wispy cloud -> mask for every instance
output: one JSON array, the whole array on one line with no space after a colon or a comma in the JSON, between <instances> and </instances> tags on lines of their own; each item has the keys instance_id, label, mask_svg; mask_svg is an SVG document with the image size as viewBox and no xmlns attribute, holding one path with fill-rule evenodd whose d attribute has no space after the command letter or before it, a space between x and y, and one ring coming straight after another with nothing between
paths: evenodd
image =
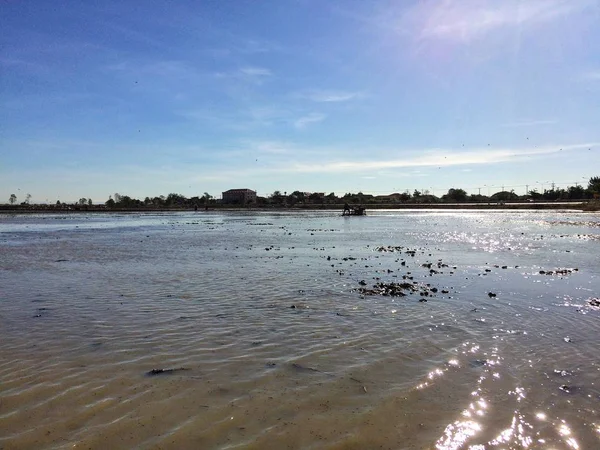
<instances>
[{"instance_id":1,"label":"wispy cloud","mask_svg":"<svg viewBox=\"0 0 600 450\"><path fill-rule=\"evenodd\" d=\"M524 120L520 121L512 122L502 124L501 127L509 128L530 127L536 126L551 125L559 122L556 120Z\"/></svg>"},{"instance_id":2,"label":"wispy cloud","mask_svg":"<svg viewBox=\"0 0 600 450\"><path fill-rule=\"evenodd\" d=\"M186 79L195 79L205 73L196 69L187 62L179 60L165 60L143 61L131 61L128 60L106 66L104 70L129 76L149 76L170 79L175 79L179 80Z\"/></svg>"},{"instance_id":3,"label":"wispy cloud","mask_svg":"<svg viewBox=\"0 0 600 450\"><path fill-rule=\"evenodd\" d=\"M317 113L311 113L297 119L294 123L294 126L298 129L305 129L308 125L320 122L324 120L327 116L325 114Z\"/></svg>"},{"instance_id":4,"label":"wispy cloud","mask_svg":"<svg viewBox=\"0 0 600 450\"><path fill-rule=\"evenodd\" d=\"M13 67L35 67L33 68L41 67L40 65L32 61L27 61L23 59L0 57L0 66Z\"/></svg>"},{"instance_id":5,"label":"wispy cloud","mask_svg":"<svg viewBox=\"0 0 600 450\"><path fill-rule=\"evenodd\" d=\"M584 81L600 81L600 69L596 70L592 70L586 71L580 74L578 78L579 80Z\"/></svg>"},{"instance_id":6,"label":"wispy cloud","mask_svg":"<svg viewBox=\"0 0 600 450\"><path fill-rule=\"evenodd\" d=\"M287 127L293 120L293 113L287 109L279 107L276 105L257 105L250 107L242 107L233 110L229 109L203 108L199 108L176 111L176 114L190 121L228 130L243 131L249 131L253 129L273 126L284 123Z\"/></svg>"},{"instance_id":7,"label":"wispy cloud","mask_svg":"<svg viewBox=\"0 0 600 450\"><path fill-rule=\"evenodd\" d=\"M256 152L267 155L286 155L292 153L293 149L293 145L288 142L282 141L261 141L259 142L250 142L245 146Z\"/></svg>"},{"instance_id":8,"label":"wispy cloud","mask_svg":"<svg viewBox=\"0 0 600 450\"><path fill-rule=\"evenodd\" d=\"M244 67L240 69L240 72L245 75L255 77L261 77L270 76L273 74L272 73L269 69L261 67Z\"/></svg>"},{"instance_id":9,"label":"wispy cloud","mask_svg":"<svg viewBox=\"0 0 600 450\"><path fill-rule=\"evenodd\" d=\"M363 95L359 92L344 91L328 90L313 90L300 94L301 97L311 100L315 102L321 102L325 103L332 102L343 102L352 100L360 97Z\"/></svg>"},{"instance_id":10,"label":"wispy cloud","mask_svg":"<svg viewBox=\"0 0 600 450\"><path fill-rule=\"evenodd\" d=\"M232 46L235 51L246 54L266 53L276 51L281 51L282 47L274 42L261 39L247 38L238 38Z\"/></svg>"},{"instance_id":11,"label":"wispy cloud","mask_svg":"<svg viewBox=\"0 0 600 450\"><path fill-rule=\"evenodd\" d=\"M214 75L218 78L228 78L242 80L246 82L257 84L262 84L266 80L274 76L271 70L267 68L254 66L246 66L233 71L227 72L218 72Z\"/></svg>"},{"instance_id":12,"label":"wispy cloud","mask_svg":"<svg viewBox=\"0 0 600 450\"><path fill-rule=\"evenodd\" d=\"M100 25L105 28L112 29L115 35L119 35L126 38L127 40L131 40L163 50L173 51L173 47L163 40L159 39L151 32L140 31L132 28L120 25L115 20L99 20Z\"/></svg>"},{"instance_id":13,"label":"wispy cloud","mask_svg":"<svg viewBox=\"0 0 600 450\"><path fill-rule=\"evenodd\" d=\"M262 54L274 52L279 52L283 51L283 47L274 42L261 39L250 38L246 37L226 31L220 30L219 32L225 36L219 36L219 46L212 47L202 50L216 57L236 57L240 55L247 55Z\"/></svg>"},{"instance_id":14,"label":"wispy cloud","mask_svg":"<svg viewBox=\"0 0 600 450\"><path fill-rule=\"evenodd\" d=\"M592 0L529 0L525 2L517 0L489 1L480 0L428 0L419 2L412 8L405 12L401 21L401 28L407 28L421 39L448 39L469 41L493 31L508 27L532 26L563 18L592 4Z\"/></svg>"},{"instance_id":15,"label":"wispy cloud","mask_svg":"<svg viewBox=\"0 0 600 450\"><path fill-rule=\"evenodd\" d=\"M289 170L301 173L329 173L360 172L376 170L416 167L443 167L465 165L471 165L490 164L532 159L538 157L568 151L581 150L599 146L600 143L586 143L570 145L526 148L511 148L492 150L484 148L458 152L451 150L438 149L418 152L412 152L412 156L408 156L401 159L340 160L327 162L313 163L299 163L291 166Z\"/></svg>"}]
</instances>

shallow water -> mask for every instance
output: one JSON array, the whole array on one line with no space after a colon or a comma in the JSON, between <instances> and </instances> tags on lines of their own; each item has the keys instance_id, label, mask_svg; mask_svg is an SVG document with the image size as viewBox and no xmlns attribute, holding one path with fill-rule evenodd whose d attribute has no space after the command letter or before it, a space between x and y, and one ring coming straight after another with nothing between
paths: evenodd
<instances>
[{"instance_id":1,"label":"shallow water","mask_svg":"<svg viewBox=\"0 0 600 450\"><path fill-rule=\"evenodd\" d=\"M37 448L324 448L347 449L388 448L546 448L583 449L600 447L600 353L598 343L600 311L590 300L600 297L600 215L567 212L376 211L366 217L341 218L338 212L254 213L100 214L0 216L0 449ZM417 282L418 290L403 297L360 294L362 279L369 290L375 282ZM149 370L187 368L150 377Z\"/></svg>"}]
</instances>

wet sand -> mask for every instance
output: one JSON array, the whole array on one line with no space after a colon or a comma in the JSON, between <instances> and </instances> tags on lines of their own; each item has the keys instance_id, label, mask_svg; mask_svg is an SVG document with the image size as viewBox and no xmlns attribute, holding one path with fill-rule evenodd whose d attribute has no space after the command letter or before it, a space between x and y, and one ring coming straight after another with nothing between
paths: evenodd
<instances>
[{"instance_id":1,"label":"wet sand","mask_svg":"<svg viewBox=\"0 0 600 450\"><path fill-rule=\"evenodd\" d=\"M338 448L594 448L600 445L598 336L600 309L594 301L600 296L600 217L591 214L540 212L421 212L377 211L370 216L342 218L335 212L209 213L13 216L0 218L0 321L3 335L0 344L0 448Z\"/></svg>"}]
</instances>

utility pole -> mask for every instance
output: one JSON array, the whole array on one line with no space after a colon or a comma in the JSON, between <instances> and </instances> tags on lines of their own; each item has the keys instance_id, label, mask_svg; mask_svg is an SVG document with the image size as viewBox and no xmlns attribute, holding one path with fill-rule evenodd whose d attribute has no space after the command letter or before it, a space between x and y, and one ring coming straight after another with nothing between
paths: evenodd
<instances>
[{"instance_id":1,"label":"utility pole","mask_svg":"<svg viewBox=\"0 0 600 450\"><path fill-rule=\"evenodd\" d=\"M478 196L482 195L480 193L481 190L481 187L479 187L478 190Z\"/></svg>"}]
</instances>

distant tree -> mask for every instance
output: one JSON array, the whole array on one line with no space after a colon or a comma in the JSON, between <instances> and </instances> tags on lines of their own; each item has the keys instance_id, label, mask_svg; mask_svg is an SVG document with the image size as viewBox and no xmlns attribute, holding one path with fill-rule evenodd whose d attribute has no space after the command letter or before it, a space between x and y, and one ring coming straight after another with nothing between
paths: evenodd
<instances>
[{"instance_id":1,"label":"distant tree","mask_svg":"<svg viewBox=\"0 0 600 450\"><path fill-rule=\"evenodd\" d=\"M588 190L592 196L596 197L600 195L600 177L596 176L597 177L591 177L588 183Z\"/></svg>"},{"instance_id":2,"label":"distant tree","mask_svg":"<svg viewBox=\"0 0 600 450\"><path fill-rule=\"evenodd\" d=\"M489 198L487 196L479 194L473 194L469 196L469 201L476 202L484 202L489 200Z\"/></svg>"},{"instance_id":3,"label":"distant tree","mask_svg":"<svg viewBox=\"0 0 600 450\"><path fill-rule=\"evenodd\" d=\"M88 206L92 206L93 204L92 200L90 197L88 200Z\"/></svg>"},{"instance_id":4,"label":"distant tree","mask_svg":"<svg viewBox=\"0 0 600 450\"><path fill-rule=\"evenodd\" d=\"M197 207L197 205L202 203L201 199L197 196L195 196L190 198L189 197L188 202L189 206Z\"/></svg>"},{"instance_id":5,"label":"distant tree","mask_svg":"<svg viewBox=\"0 0 600 450\"><path fill-rule=\"evenodd\" d=\"M105 203L105 204L108 208L112 208L115 207L116 203L112 197L110 195L109 198Z\"/></svg>"},{"instance_id":6,"label":"distant tree","mask_svg":"<svg viewBox=\"0 0 600 450\"><path fill-rule=\"evenodd\" d=\"M465 190L461 189L460 189L453 188L449 189L447 194L444 196L446 200L450 201L459 202L463 202L467 200L467 193Z\"/></svg>"},{"instance_id":7,"label":"distant tree","mask_svg":"<svg viewBox=\"0 0 600 450\"><path fill-rule=\"evenodd\" d=\"M501 191L494 194L490 197L490 200L495 201L509 201L518 200L518 195L511 191Z\"/></svg>"},{"instance_id":8,"label":"distant tree","mask_svg":"<svg viewBox=\"0 0 600 450\"><path fill-rule=\"evenodd\" d=\"M204 199L204 202L209 203L213 196L207 192L204 192L203 196L200 198Z\"/></svg>"},{"instance_id":9,"label":"distant tree","mask_svg":"<svg viewBox=\"0 0 600 450\"><path fill-rule=\"evenodd\" d=\"M422 195L421 192L415 189L413 193L413 198L417 198L421 196Z\"/></svg>"},{"instance_id":10,"label":"distant tree","mask_svg":"<svg viewBox=\"0 0 600 450\"><path fill-rule=\"evenodd\" d=\"M304 192L297 191L293 191L288 197L288 201L292 204L302 202L302 204L305 200L305 196Z\"/></svg>"},{"instance_id":11,"label":"distant tree","mask_svg":"<svg viewBox=\"0 0 600 450\"><path fill-rule=\"evenodd\" d=\"M264 197L258 196L257 197L257 205L260 206L266 206L268 203L268 199Z\"/></svg>"},{"instance_id":12,"label":"distant tree","mask_svg":"<svg viewBox=\"0 0 600 450\"><path fill-rule=\"evenodd\" d=\"M542 196L544 200L557 200L560 196L560 191L555 189L550 189L552 190L544 190Z\"/></svg>"},{"instance_id":13,"label":"distant tree","mask_svg":"<svg viewBox=\"0 0 600 450\"><path fill-rule=\"evenodd\" d=\"M436 203L440 201L440 198L439 198L434 195L429 194L425 194L426 191L424 191L423 195L417 200L421 203Z\"/></svg>"},{"instance_id":14,"label":"distant tree","mask_svg":"<svg viewBox=\"0 0 600 450\"><path fill-rule=\"evenodd\" d=\"M60 200L57 200L56 202L56 206L61 206L61 204Z\"/></svg>"},{"instance_id":15,"label":"distant tree","mask_svg":"<svg viewBox=\"0 0 600 450\"><path fill-rule=\"evenodd\" d=\"M323 203L324 198L321 194L317 193L311 193L308 197L309 200L314 203Z\"/></svg>"},{"instance_id":16,"label":"distant tree","mask_svg":"<svg viewBox=\"0 0 600 450\"><path fill-rule=\"evenodd\" d=\"M542 199L542 194L540 194L535 188L534 190L530 190L528 194L529 194L530 198L534 200L538 200Z\"/></svg>"},{"instance_id":17,"label":"distant tree","mask_svg":"<svg viewBox=\"0 0 600 450\"><path fill-rule=\"evenodd\" d=\"M570 199L583 199L586 197L585 194L585 189L581 186L576 185L578 186L570 186L567 190L567 197Z\"/></svg>"},{"instance_id":18,"label":"distant tree","mask_svg":"<svg viewBox=\"0 0 600 450\"><path fill-rule=\"evenodd\" d=\"M118 204L118 206L126 208L134 208L142 206L142 202L138 199L134 199L126 195L121 195L120 197L120 201Z\"/></svg>"},{"instance_id":19,"label":"distant tree","mask_svg":"<svg viewBox=\"0 0 600 450\"><path fill-rule=\"evenodd\" d=\"M557 199L567 199L569 198L569 194L568 190L564 189L556 189L557 197Z\"/></svg>"},{"instance_id":20,"label":"distant tree","mask_svg":"<svg viewBox=\"0 0 600 450\"><path fill-rule=\"evenodd\" d=\"M282 195L281 191L277 190L273 192L273 193L271 196L271 200L276 204L282 204L284 200L284 196Z\"/></svg>"},{"instance_id":21,"label":"distant tree","mask_svg":"<svg viewBox=\"0 0 600 450\"><path fill-rule=\"evenodd\" d=\"M87 203L87 199L85 198L80 198L78 202L78 204L82 206L86 204Z\"/></svg>"},{"instance_id":22,"label":"distant tree","mask_svg":"<svg viewBox=\"0 0 600 450\"><path fill-rule=\"evenodd\" d=\"M122 197L119 193L115 193L114 196L114 202L118 204L119 203L121 203L121 199Z\"/></svg>"},{"instance_id":23,"label":"distant tree","mask_svg":"<svg viewBox=\"0 0 600 450\"><path fill-rule=\"evenodd\" d=\"M184 196L180 194L175 193L171 193L166 197L166 202L167 206L182 206L186 204L188 199Z\"/></svg>"},{"instance_id":24,"label":"distant tree","mask_svg":"<svg viewBox=\"0 0 600 450\"><path fill-rule=\"evenodd\" d=\"M15 205L13 204L17 201L17 197L14 193L10 195L9 200L10 204L13 205Z\"/></svg>"},{"instance_id":25,"label":"distant tree","mask_svg":"<svg viewBox=\"0 0 600 450\"><path fill-rule=\"evenodd\" d=\"M27 193L26 195L25 204L29 204L30 202L31 196L32 198L31 194Z\"/></svg>"}]
</instances>

